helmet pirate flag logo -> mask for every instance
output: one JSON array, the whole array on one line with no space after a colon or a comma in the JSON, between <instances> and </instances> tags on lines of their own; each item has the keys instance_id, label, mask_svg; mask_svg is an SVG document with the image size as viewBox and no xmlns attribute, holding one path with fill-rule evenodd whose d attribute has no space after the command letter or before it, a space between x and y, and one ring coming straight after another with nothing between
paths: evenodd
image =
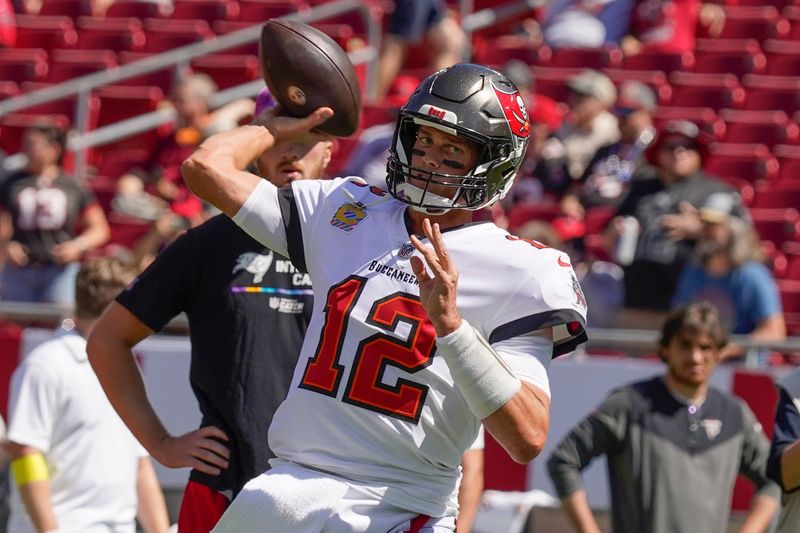
<instances>
[{"instance_id":1,"label":"helmet pirate flag logo","mask_svg":"<svg viewBox=\"0 0 800 533\"><path fill-rule=\"evenodd\" d=\"M501 90L493 84L494 91L500 103L509 125L513 133L519 137L526 138L530 135L530 126L528 113L524 102L519 92L508 93Z\"/></svg>"}]
</instances>

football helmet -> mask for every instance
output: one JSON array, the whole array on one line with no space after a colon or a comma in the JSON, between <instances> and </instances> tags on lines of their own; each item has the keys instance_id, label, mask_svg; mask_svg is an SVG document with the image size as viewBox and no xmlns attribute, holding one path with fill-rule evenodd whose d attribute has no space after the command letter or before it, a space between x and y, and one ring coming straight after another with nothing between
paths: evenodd
<instances>
[{"instance_id":1,"label":"football helmet","mask_svg":"<svg viewBox=\"0 0 800 533\"><path fill-rule=\"evenodd\" d=\"M490 205L506 195L524 158L530 132L528 114L522 98L514 84L504 75L490 68L474 64L462 63L438 71L423 81L399 112L387 166L387 187L392 196L418 210L431 214L440 214L454 208L474 210ZM432 127L470 140L479 147L478 159L474 168L462 176L412 167L411 155L420 126ZM438 185L453 190L453 195L442 196L429 191L430 185Z\"/></svg>"}]
</instances>

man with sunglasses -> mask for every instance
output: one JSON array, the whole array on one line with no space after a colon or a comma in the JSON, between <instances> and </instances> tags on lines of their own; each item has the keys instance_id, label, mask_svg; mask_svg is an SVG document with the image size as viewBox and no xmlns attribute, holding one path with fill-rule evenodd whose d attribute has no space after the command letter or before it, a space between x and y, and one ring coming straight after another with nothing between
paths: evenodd
<instances>
[{"instance_id":1,"label":"man with sunglasses","mask_svg":"<svg viewBox=\"0 0 800 533\"><path fill-rule=\"evenodd\" d=\"M707 144L707 135L694 123L683 119L667 122L659 131L657 137L646 153L646 158L657 168L657 175L652 178L633 182L629 191L609 226L611 243L617 241L626 227L636 229L636 244L631 263L625 266L625 307L635 311L621 313L620 324L626 326L656 327L664 312L668 310L682 267L691 256L694 244L703 227L696 211L714 193L730 194L734 205L731 214L744 219L747 215L737 191L702 171L701 167Z\"/></svg>"}]
</instances>

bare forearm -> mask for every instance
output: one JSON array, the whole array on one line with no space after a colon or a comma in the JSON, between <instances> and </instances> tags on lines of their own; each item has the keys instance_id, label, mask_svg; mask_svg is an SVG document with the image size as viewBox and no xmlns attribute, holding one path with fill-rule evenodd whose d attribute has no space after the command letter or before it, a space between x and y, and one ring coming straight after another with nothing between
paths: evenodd
<instances>
[{"instance_id":1,"label":"bare forearm","mask_svg":"<svg viewBox=\"0 0 800 533\"><path fill-rule=\"evenodd\" d=\"M527 463L537 456L543 449L545 445L549 423L549 400L546 394L538 388L523 381L521 387L514 397L494 413L483 420L485 428L504 448L515 461L522 463Z\"/></svg>"},{"instance_id":2,"label":"bare forearm","mask_svg":"<svg viewBox=\"0 0 800 533\"><path fill-rule=\"evenodd\" d=\"M466 451L462 459L462 479L458 494L459 512L457 523L457 533L470 533L480 501L483 490L484 462L483 449L473 449Z\"/></svg>"},{"instance_id":3,"label":"bare forearm","mask_svg":"<svg viewBox=\"0 0 800 533\"><path fill-rule=\"evenodd\" d=\"M572 493L561 500L562 506L568 518L573 525L576 531L580 533L602 533L596 521L590 508L585 490L581 489Z\"/></svg>"},{"instance_id":4,"label":"bare forearm","mask_svg":"<svg viewBox=\"0 0 800 533\"><path fill-rule=\"evenodd\" d=\"M90 362L111 404L131 431L147 450L151 452L156 444L169 434L156 414L148 398L142 377L129 346L113 336L113 332L103 331L96 328L89 340L88 350Z\"/></svg>"},{"instance_id":5,"label":"bare forearm","mask_svg":"<svg viewBox=\"0 0 800 533\"><path fill-rule=\"evenodd\" d=\"M800 439L784 449L781 455L780 464L783 485L787 491L794 490L800 486Z\"/></svg>"},{"instance_id":6,"label":"bare forearm","mask_svg":"<svg viewBox=\"0 0 800 533\"><path fill-rule=\"evenodd\" d=\"M741 527L738 533L763 533L767 530L774 515L779 508L779 504L777 500L771 497L766 496L756 495L753 500L752 506Z\"/></svg>"},{"instance_id":7,"label":"bare forearm","mask_svg":"<svg viewBox=\"0 0 800 533\"><path fill-rule=\"evenodd\" d=\"M140 459L137 481L138 511L137 516L145 533L166 533L169 528L169 520L163 494L149 458Z\"/></svg>"},{"instance_id":8,"label":"bare forearm","mask_svg":"<svg viewBox=\"0 0 800 533\"><path fill-rule=\"evenodd\" d=\"M41 533L58 529L58 522L53 509L49 484L49 481L34 481L23 485L19 487L19 491L21 499L32 522L37 531Z\"/></svg>"}]
</instances>

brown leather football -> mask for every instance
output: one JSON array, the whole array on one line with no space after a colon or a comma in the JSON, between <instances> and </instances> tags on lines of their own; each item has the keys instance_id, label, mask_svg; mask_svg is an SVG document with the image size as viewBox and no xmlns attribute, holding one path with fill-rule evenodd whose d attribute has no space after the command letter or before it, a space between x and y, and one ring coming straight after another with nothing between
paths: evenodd
<instances>
[{"instance_id":1,"label":"brown leather football","mask_svg":"<svg viewBox=\"0 0 800 533\"><path fill-rule=\"evenodd\" d=\"M339 137L351 136L358 128L361 110L361 96L359 83L353 66L346 53L333 39L314 27L298 22L281 19L271 19L263 25L260 43L260 60L264 79L271 93L289 114L303 118L319 107L327 106L334 110L334 116L315 129Z\"/></svg>"}]
</instances>

